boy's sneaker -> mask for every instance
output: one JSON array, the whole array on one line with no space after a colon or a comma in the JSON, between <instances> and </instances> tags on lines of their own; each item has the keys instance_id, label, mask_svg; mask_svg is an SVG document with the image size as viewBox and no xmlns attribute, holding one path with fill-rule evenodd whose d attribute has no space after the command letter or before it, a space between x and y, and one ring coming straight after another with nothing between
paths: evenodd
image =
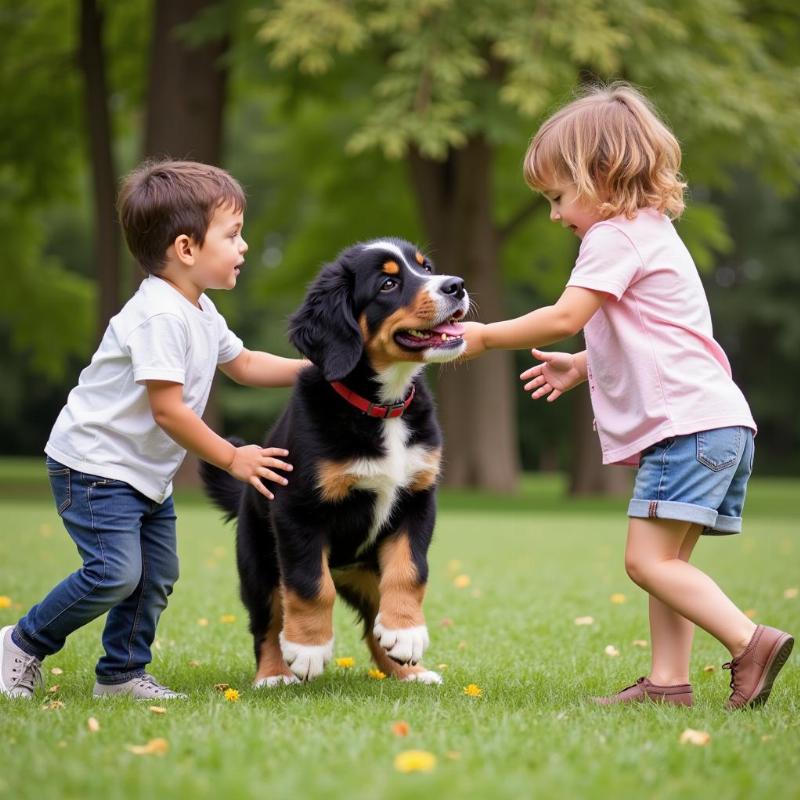
<instances>
[{"instance_id":1,"label":"boy's sneaker","mask_svg":"<svg viewBox=\"0 0 800 800\"><path fill-rule=\"evenodd\" d=\"M691 684L667 686L654 685L647 677L640 677L634 684L613 695L600 697L593 697L592 701L599 705L612 705L636 702L653 701L685 706L693 706L693 694Z\"/></svg>"},{"instance_id":2,"label":"boy's sneaker","mask_svg":"<svg viewBox=\"0 0 800 800\"><path fill-rule=\"evenodd\" d=\"M790 634L771 627L758 625L745 651L735 658L723 665L723 669L730 669L731 673L730 685L732 692L726 704L726 708L731 710L762 705L767 701L774 681L792 651L794 640Z\"/></svg>"},{"instance_id":3,"label":"boy's sneaker","mask_svg":"<svg viewBox=\"0 0 800 800\"><path fill-rule=\"evenodd\" d=\"M0 631L0 694L15 698L31 699L36 687L43 687L40 659L25 652L14 643L11 636L14 626L4 626Z\"/></svg>"},{"instance_id":4,"label":"boy's sneaker","mask_svg":"<svg viewBox=\"0 0 800 800\"><path fill-rule=\"evenodd\" d=\"M140 676L121 683L107 684L96 682L92 693L95 698L119 695L127 695L139 700L156 700L187 699L186 694L176 692L161 684L151 674L145 673Z\"/></svg>"}]
</instances>

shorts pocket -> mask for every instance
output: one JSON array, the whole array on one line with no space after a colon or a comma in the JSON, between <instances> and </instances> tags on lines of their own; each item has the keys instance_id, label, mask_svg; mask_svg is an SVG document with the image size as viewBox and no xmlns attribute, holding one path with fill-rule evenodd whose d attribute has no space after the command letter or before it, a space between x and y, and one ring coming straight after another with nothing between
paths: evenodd
<instances>
[{"instance_id":1,"label":"shorts pocket","mask_svg":"<svg viewBox=\"0 0 800 800\"><path fill-rule=\"evenodd\" d=\"M742 437L742 429L738 427L733 428L729 427L698 432L696 436L697 446L697 460L715 472L724 470L737 465L741 457Z\"/></svg>"},{"instance_id":2,"label":"shorts pocket","mask_svg":"<svg viewBox=\"0 0 800 800\"><path fill-rule=\"evenodd\" d=\"M61 466L57 468L52 468L48 467L48 476L50 483L52 492L56 505L58 514L62 515L71 504L72 499L71 486L71 470L67 467Z\"/></svg>"}]
</instances>

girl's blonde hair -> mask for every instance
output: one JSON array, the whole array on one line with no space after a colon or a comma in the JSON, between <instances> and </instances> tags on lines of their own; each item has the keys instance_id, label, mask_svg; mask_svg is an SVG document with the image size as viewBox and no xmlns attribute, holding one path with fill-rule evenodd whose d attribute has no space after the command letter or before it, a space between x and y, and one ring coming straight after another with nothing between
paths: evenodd
<instances>
[{"instance_id":1,"label":"girl's blonde hair","mask_svg":"<svg viewBox=\"0 0 800 800\"><path fill-rule=\"evenodd\" d=\"M603 219L623 214L632 219L640 208L651 207L675 219L683 212L685 183L680 174L681 153L679 143L648 100L637 90L625 83L614 83L607 86L595 86L551 116L536 133L527 151L524 162L524 177L529 186L538 191L547 191L565 182L576 185L578 199L597 207Z\"/></svg>"}]
</instances>

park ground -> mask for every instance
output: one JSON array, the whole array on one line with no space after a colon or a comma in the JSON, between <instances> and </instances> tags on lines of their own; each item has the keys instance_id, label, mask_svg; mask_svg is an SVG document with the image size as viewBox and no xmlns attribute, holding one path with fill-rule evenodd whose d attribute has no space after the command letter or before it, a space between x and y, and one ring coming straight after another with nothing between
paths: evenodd
<instances>
[{"instance_id":1,"label":"park ground","mask_svg":"<svg viewBox=\"0 0 800 800\"><path fill-rule=\"evenodd\" d=\"M631 708L596 708L586 701L590 695L619 689L647 672L649 657L646 599L624 574L625 500L566 500L560 476L526 477L520 496L508 499L470 493L442 492L426 605L431 641L425 664L444 675L443 686L405 685L374 675L351 612L337 603L335 660L322 678L309 685L252 690L253 661L246 616L237 596L233 531L198 494L184 490L177 497L182 575L159 627L152 673L190 698L153 707L124 698L93 700L91 691L101 629L99 620L72 636L64 650L45 662L46 690L30 703L0 699L0 798L225 798L587 798L800 798L800 653L793 653L765 709L733 713L723 711L729 673L720 669L728 654L706 634L698 631L691 673L697 703L690 709L644 705ZM796 504L799 480L753 479L742 536L700 542L695 558L755 620L800 633L800 546ZM79 562L54 510L39 461L0 461L0 625L10 624Z\"/></svg>"}]
</instances>

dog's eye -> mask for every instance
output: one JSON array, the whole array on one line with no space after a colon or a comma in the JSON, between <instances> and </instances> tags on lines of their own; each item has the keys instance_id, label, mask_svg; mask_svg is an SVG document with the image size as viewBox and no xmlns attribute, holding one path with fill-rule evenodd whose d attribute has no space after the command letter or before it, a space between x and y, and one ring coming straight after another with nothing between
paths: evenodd
<instances>
[{"instance_id":1,"label":"dog's eye","mask_svg":"<svg viewBox=\"0 0 800 800\"><path fill-rule=\"evenodd\" d=\"M427 262L426 262L421 265L422 269L426 272L432 275L433 271L431 264Z\"/></svg>"},{"instance_id":2,"label":"dog's eye","mask_svg":"<svg viewBox=\"0 0 800 800\"><path fill-rule=\"evenodd\" d=\"M382 283L380 289L381 292L388 292L393 290L398 285L398 281L393 278L386 278Z\"/></svg>"}]
</instances>

